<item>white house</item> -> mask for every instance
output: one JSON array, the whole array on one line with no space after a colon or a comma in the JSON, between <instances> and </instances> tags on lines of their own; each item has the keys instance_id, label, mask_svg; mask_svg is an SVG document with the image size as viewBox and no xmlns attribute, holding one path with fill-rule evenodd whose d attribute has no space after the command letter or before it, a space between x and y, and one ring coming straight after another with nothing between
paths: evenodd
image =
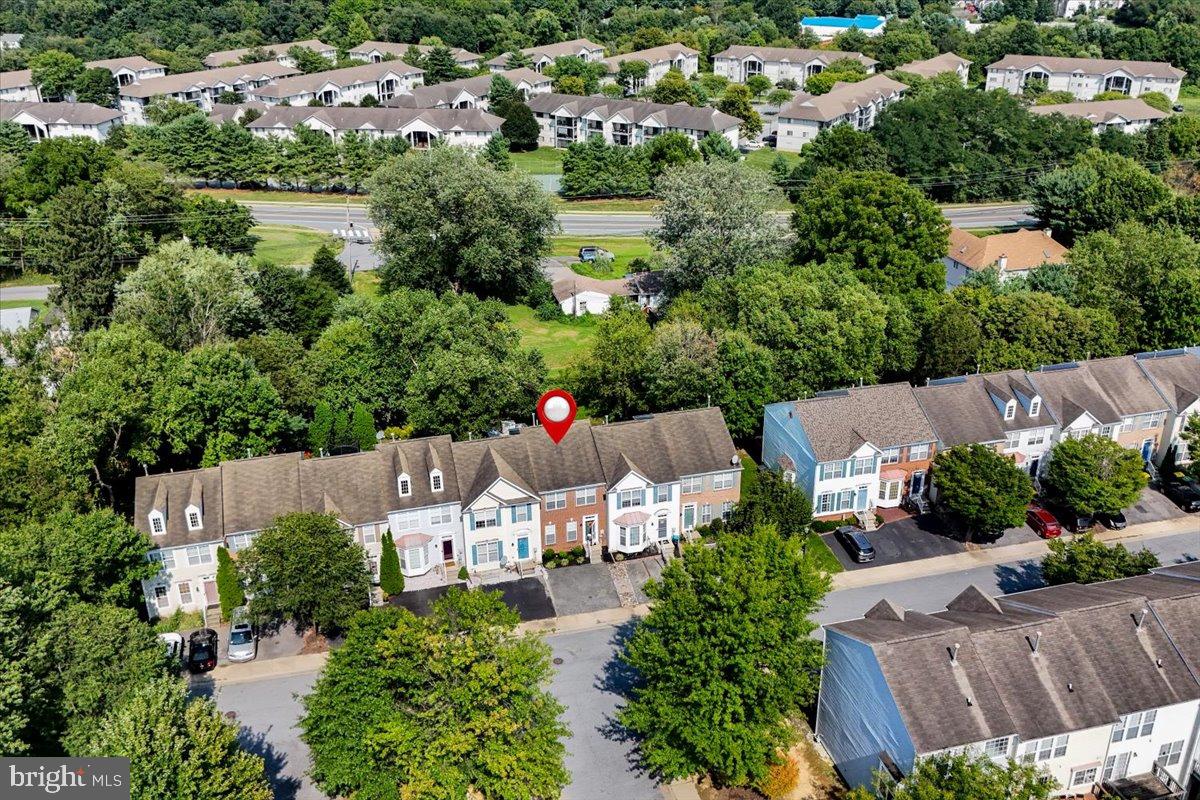
<instances>
[{"instance_id":1,"label":"white house","mask_svg":"<svg viewBox=\"0 0 1200 800\"><path fill-rule=\"evenodd\" d=\"M875 507L897 507L909 495L923 496L928 487L928 475L937 437L908 383L897 383L822 392L810 399L769 404L764 411L762 464L783 474L784 480L801 488L812 501L814 516L830 518L858 515L868 528L873 528Z\"/></svg>"},{"instance_id":2,"label":"white house","mask_svg":"<svg viewBox=\"0 0 1200 800\"><path fill-rule=\"evenodd\" d=\"M377 41L366 41L348 51L348 57L355 60L376 63L391 59L403 59L412 48L424 57L431 50L435 47L431 45L417 45ZM458 66L468 69L474 69L478 67L481 59L481 55L456 47L448 47Z\"/></svg>"},{"instance_id":3,"label":"white house","mask_svg":"<svg viewBox=\"0 0 1200 800\"><path fill-rule=\"evenodd\" d=\"M661 275L653 272L633 273L619 279L603 280L577 274L572 272L562 274L553 280L552 291L564 314L577 317L589 314L601 314L605 312L614 296L624 297L636 303L645 310L657 310L664 298Z\"/></svg>"},{"instance_id":4,"label":"white house","mask_svg":"<svg viewBox=\"0 0 1200 800\"><path fill-rule=\"evenodd\" d=\"M359 103L369 96L381 101L387 100L397 95L410 93L414 87L422 85L424 71L398 60L376 63L368 63L358 66L282 78L248 90L247 99L260 101L269 105L287 104L301 106L315 100L326 106L335 106L346 102Z\"/></svg>"},{"instance_id":5,"label":"white house","mask_svg":"<svg viewBox=\"0 0 1200 800\"><path fill-rule=\"evenodd\" d=\"M839 82L826 94L817 96L800 93L788 104L780 109L777 119L777 150L799 152L804 145L814 140L821 130L840 124L850 124L857 130L867 130L873 127L879 113L888 106L901 99L907 89L905 85L884 75L875 75L854 83Z\"/></svg>"},{"instance_id":6,"label":"white house","mask_svg":"<svg viewBox=\"0 0 1200 800\"><path fill-rule=\"evenodd\" d=\"M940 612L923 615L882 599L860 619L827 626L816 732L850 786L870 786L875 772L885 770L899 778L911 772L917 760L937 754L964 752L1037 765L1058 783L1057 795L1075 796L1105 794L1117 797L1176 798L1192 780L1200 705L1194 622L1200 610L1200 570L1177 575L1163 573L1088 585L1069 584L993 598L974 586L965 590Z\"/></svg>"},{"instance_id":7,"label":"white house","mask_svg":"<svg viewBox=\"0 0 1200 800\"><path fill-rule=\"evenodd\" d=\"M1052 238L1052 232L1048 229L1038 231L1026 229L983 236L957 228L951 228L948 252L942 260L946 268L946 288L958 286L969 274L989 269L996 269L1001 283L1015 277L1025 277L1032 271L1047 263L1061 263L1065 261L1068 248Z\"/></svg>"},{"instance_id":8,"label":"white house","mask_svg":"<svg viewBox=\"0 0 1200 800\"><path fill-rule=\"evenodd\" d=\"M458 146L479 148L500 131L503 119L475 108L453 109L437 109L281 106L273 106L246 127L251 133L261 138L274 137L287 140L294 136L294 127L301 125L323 133L338 141L347 133L354 132L372 138L404 137L413 147L426 148L436 141Z\"/></svg>"},{"instance_id":9,"label":"white house","mask_svg":"<svg viewBox=\"0 0 1200 800\"><path fill-rule=\"evenodd\" d=\"M915 61L896 67L894 71L915 75L928 79L941 74L954 73L965 87L967 83L971 61L949 51L929 59Z\"/></svg>"},{"instance_id":10,"label":"white house","mask_svg":"<svg viewBox=\"0 0 1200 800\"><path fill-rule=\"evenodd\" d=\"M4 102L0 101L0 120L13 122L19 125L36 141L51 138L80 136L102 142L116 125L120 124L123 115L118 111L87 103L72 103Z\"/></svg>"},{"instance_id":11,"label":"white house","mask_svg":"<svg viewBox=\"0 0 1200 800\"><path fill-rule=\"evenodd\" d=\"M882 16L866 14L859 14L853 17L815 16L803 17L800 22L800 29L813 34L822 40L829 40L851 29L856 29L870 37L882 35L886 25L886 18Z\"/></svg>"},{"instance_id":12,"label":"white house","mask_svg":"<svg viewBox=\"0 0 1200 800\"><path fill-rule=\"evenodd\" d=\"M33 83L31 70L26 69L4 72L0 72L0 100L15 102L37 102L41 100L41 96L37 86Z\"/></svg>"},{"instance_id":13,"label":"white house","mask_svg":"<svg viewBox=\"0 0 1200 800\"><path fill-rule=\"evenodd\" d=\"M1067 91L1079 100L1090 100L1101 92L1115 91L1134 97L1150 92L1160 92L1173 101L1177 99L1185 72L1164 62L1154 62L1009 54L987 67L986 90L1001 89L1012 94L1022 94L1028 81L1038 81L1045 85L1047 91Z\"/></svg>"},{"instance_id":14,"label":"white house","mask_svg":"<svg viewBox=\"0 0 1200 800\"><path fill-rule=\"evenodd\" d=\"M533 95L526 101L541 125L539 144L555 147L565 147L594 135L602 136L608 143L626 146L645 143L661 133L672 131L684 133L695 143L711 132L723 134L735 148L740 144L739 119L710 108L698 108L683 104L670 105L599 97L585 97L552 93Z\"/></svg>"},{"instance_id":15,"label":"white house","mask_svg":"<svg viewBox=\"0 0 1200 800\"><path fill-rule=\"evenodd\" d=\"M398 95L382 103L386 106L408 108L477 108L487 110L490 106L489 94L493 78L500 74L511 82L524 100L535 94L543 94L551 91L552 79L527 68L519 68L513 70L477 76L439 83L431 86L417 86L408 94Z\"/></svg>"},{"instance_id":16,"label":"white house","mask_svg":"<svg viewBox=\"0 0 1200 800\"><path fill-rule=\"evenodd\" d=\"M1190 463L1196 455L1189 451L1187 443L1181 439L1180 434L1191 417L1200 413L1200 348L1182 348L1180 349L1137 354L1135 358L1139 367L1154 385L1168 404L1169 410L1156 459L1160 463L1170 449L1174 448L1176 463Z\"/></svg>"},{"instance_id":17,"label":"white house","mask_svg":"<svg viewBox=\"0 0 1200 800\"><path fill-rule=\"evenodd\" d=\"M1094 101L1033 106L1028 109L1031 113L1042 116L1057 114L1072 118L1084 119L1093 126L1093 132L1098 135L1108 128L1113 128L1128 134L1137 133L1170 116L1169 112L1161 111L1152 107L1140 99L1131 98L1123 100Z\"/></svg>"},{"instance_id":18,"label":"white house","mask_svg":"<svg viewBox=\"0 0 1200 800\"><path fill-rule=\"evenodd\" d=\"M713 72L735 82L743 83L752 76L763 75L775 83L786 80L794 81L797 87L802 89L808 77L822 72L833 62L845 59L854 59L863 64L869 74L874 72L878 62L857 52L741 45L734 45L713 56Z\"/></svg>"},{"instance_id":19,"label":"white house","mask_svg":"<svg viewBox=\"0 0 1200 800\"><path fill-rule=\"evenodd\" d=\"M290 67L296 67L295 61L288 53L294 46L309 50L331 61L337 61L337 48L315 39L220 51L209 54L203 60L205 67L214 68L239 64L245 56L261 52L267 58L272 58L280 63Z\"/></svg>"},{"instance_id":20,"label":"white house","mask_svg":"<svg viewBox=\"0 0 1200 800\"><path fill-rule=\"evenodd\" d=\"M698 51L678 43L674 43L657 47L617 55L603 60L608 70L603 82L616 82L622 62L640 61L648 65L648 71L645 79L637 79L629 89L634 93L653 86L670 70L675 69L682 73L685 78L692 78L699 70Z\"/></svg>"},{"instance_id":21,"label":"white house","mask_svg":"<svg viewBox=\"0 0 1200 800\"><path fill-rule=\"evenodd\" d=\"M1106 10L1115 10L1121 8L1127 0L1055 0L1054 5L1056 17L1070 18L1080 13L1094 13Z\"/></svg>"},{"instance_id":22,"label":"white house","mask_svg":"<svg viewBox=\"0 0 1200 800\"><path fill-rule=\"evenodd\" d=\"M145 108L157 98L171 99L192 104L209 112L222 92L232 92L245 98L253 90L282 77L297 74L297 69L272 61L253 64L240 65L146 79L120 87L119 104L126 124L146 124Z\"/></svg>"},{"instance_id":23,"label":"white house","mask_svg":"<svg viewBox=\"0 0 1200 800\"><path fill-rule=\"evenodd\" d=\"M539 73L544 72L545 68L553 64L558 57L576 56L586 62L597 62L604 59L605 52L603 46L582 38L557 43L521 49L520 52L531 61L533 69ZM509 63L512 53L505 53L485 62L491 72L497 72L509 69Z\"/></svg>"},{"instance_id":24,"label":"white house","mask_svg":"<svg viewBox=\"0 0 1200 800\"><path fill-rule=\"evenodd\" d=\"M10 50L21 49L25 34L18 33L0 33L0 50Z\"/></svg>"},{"instance_id":25,"label":"white house","mask_svg":"<svg viewBox=\"0 0 1200 800\"><path fill-rule=\"evenodd\" d=\"M139 56L126 57L85 62L86 69L103 68L109 70L114 76L119 86L125 86L141 80L161 77L166 74L166 67ZM33 82L31 70L27 69L0 73L0 100L13 101L37 102L43 99L38 88Z\"/></svg>"}]
</instances>

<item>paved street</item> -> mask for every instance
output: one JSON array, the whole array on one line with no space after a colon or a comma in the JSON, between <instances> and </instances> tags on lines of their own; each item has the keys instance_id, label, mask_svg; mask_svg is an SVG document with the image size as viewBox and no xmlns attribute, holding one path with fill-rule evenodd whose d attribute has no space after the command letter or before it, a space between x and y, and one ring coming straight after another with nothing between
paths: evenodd
<instances>
[{"instance_id":1,"label":"paved street","mask_svg":"<svg viewBox=\"0 0 1200 800\"><path fill-rule=\"evenodd\" d=\"M48 298L49 291L53 287L46 285L36 285L34 286L10 287L0 288L0 300L44 300Z\"/></svg>"},{"instance_id":2,"label":"paved street","mask_svg":"<svg viewBox=\"0 0 1200 800\"><path fill-rule=\"evenodd\" d=\"M551 690L567 708L564 718L573 735L567 743L567 766L574 780L562 796L567 800L654 800L660 796L654 782L635 768L631 743L622 740L611 719L629 679L612 659L631 623L599 627L548 635L557 669ZM310 800L322 797L303 777L308 756L294 726L302 708L293 695L308 692L315 678L315 672L240 683L200 683L201 692L212 692L222 711L235 711L251 747L266 756L281 799ZM823 624L857 617L885 596L910 609L928 612L939 610L962 590L974 583L990 593L1007 593L1039 587L1041 578L1036 559L998 565L989 565L911 579L832 592L815 620ZM1165 564L1200 558L1200 519L1194 530L1148 540L1146 544Z\"/></svg>"},{"instance_id":3,"label":"paved street","mask_svg":"<svg viewBox=\"0 0 1200 800\"><path fill-rule=\"evenodd\" d=\"M371 227L365 206L360 205L340 206L335 204L271 203L247 203L260 223L300 225L328 231L348 228L351 221L356 228ZM647 213L606 212L602 213L576 212L559 212L558 219L564 234L577 235L637 235L656 225L654 218ZM943 209L943 213L951 223L958 227L973 228L989 228L1032 224L1035 220L1029 213L1029 207L1021 204L1002 204L998 205ZM787 223L788 215L782 212L777 215L781 224ZM365 252L366 246L356 245L354 249Z\"/></svg>"}]
</instances>

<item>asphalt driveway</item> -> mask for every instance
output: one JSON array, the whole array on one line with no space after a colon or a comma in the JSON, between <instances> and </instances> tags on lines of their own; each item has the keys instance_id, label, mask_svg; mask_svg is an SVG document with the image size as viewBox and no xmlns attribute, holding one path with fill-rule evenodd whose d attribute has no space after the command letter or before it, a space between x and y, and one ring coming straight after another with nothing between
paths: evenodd
<instances>
[{"instance_id":1,"label":"asphalt driveway","mask_svg":"<svg viewBox=\"0 0 1200 800\"><path fill-rule=\"evenodd\" d=\"M521 578L516 580L484 586L486 590L500 592L505 603L518 612L523 621L528 621L555 617L555 607L543 583L536 578ZM394 605L406 608L419 616L424 616L431 613L433 603L451 589L450 585L428 589L404 592L388 601Z\"/></svg>"},{"instance_id":2,"label":"asphalt driveway","mask_svg":"<svg viewBox=\"0 0 1200 800\"><path fill-rule=\"evenodd\" d=\"M1026 525L1008 530L998 537L976 538L968 545L965 541L963 532L953 528L939 515L926 514L889 522L877 530L866 534L877 552L875 561L863 564L853 561L844 546L833 533L822 534L822 538L834 553L843 567L849 570L865 569L884 564L893 564L964 552L969 548L986 548L1025 543L1038 539L1037 535Z\"/></svg>"},{"instance_id":3,"label":"asphalt driveway","mask_svg":"<svg viewBox=\"0 0 1200 800\"><path fill-rule=\"evenodd\" d=\"M1141 497L1137 503L1125 510L1125 515L1129 524L1138 524L1180 517L1186 514L1162 493L1148 487L1143 489Z\"/></svg>"},{"instance_id":4,"label":"asphalt driveway","mask_svg":"<svg viewBox=\"0 0 1200 800\"><path fill-rule=\"evenodd\" d=\"M609 565L605 563L591 563L547 570L547 579L553 606L561 616L594 612L620 606L620 599L612 579Z\"/></svg>"}]
</instances>

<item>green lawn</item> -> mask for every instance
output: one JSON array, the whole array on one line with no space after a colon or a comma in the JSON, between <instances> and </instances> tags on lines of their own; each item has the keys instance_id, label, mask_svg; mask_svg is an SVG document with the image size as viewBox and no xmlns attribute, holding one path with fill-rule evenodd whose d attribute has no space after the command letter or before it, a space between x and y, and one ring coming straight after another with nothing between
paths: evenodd
<instances>
[{"instance_id":1,"label":"green lawn","mask_svg":"<svg viewBox=\"0 0 1200 800\"><path fill-rule=\"evenodd\" d=\"M379 294L379 285L381 280L376 270L361 270L356 272L352 277L352 288L355 293L370 295L375 295Z\"/></svg>"},{"instance_id":2,"label":"green lawn","mask_svg":"<svg viewBox=\"0 0 1200 800\"><path fill-rule=\"evenodd\" d=\"M289 266L310 264L317 249L323 244L328 244L340 250L343 242L336 237L303 226L271 225L255 226L252 233L260 239L255 248L254 255L255 260Z\"/></svg>"},{"instance_id":3,"label":"green lawn","mask_svg":"<svg viewBox=\"0 0 1200 800\"><path fill-rule=\"evenodd\" d=\"M552 321L537 319L532 308L522 305L507 306L509 319L520 332L522 345L541 350L552 378L568 366L584 357L591 347L596 335L597 319L591 315Z\"/></svg>"},{"instance_id":4,"label":"green lawn","mask_svg":"<svg viewBox=\"0 0 1200 800\"><path fill-rule=\"evenodd\" d=\"M658 200L654 198L622 198L571 200L554 195L553 200L559 213L567 212L589 213L608 212L627 212L648 213L653 211L658 204Z\"/></svg>"},{"instance_id":5,"label":"green lawn","mask_svg":"<svg viewBox=\"0 0 1200 800\"><path fill-rule=\"evenodd\" d=\"M56 283L52 275L42 273L32 272L27 272L0 282L0 288L32 286L48 285Z\"/></svg>"},{"instance_id":6,"label":"green lawn","mask_svg":"<svg viewBox=\"0 0 1200 800\"><path fill-rule=\"evenodd\" d=\"M834 575L844 570L844 568L824 540L817 533L809 533L805 543L805 549L814 553L818 566L829 574Z\"/></svg>"},{"instance_id":7,"label":"green lawn","mask_svg":"<svg viewBox=\"0 0 1200 800\"><path fill-rule=\"evenodd\" d=\"M601 279L619 278L630 272L630 262L635 258L648 259L654 252L652 245L644 236L602 236L598 237L578 236L557 236L553 238L552 255L577 257L579 249L585 245L594 245L613 253L614 258L609 269L603 270L595 268L592 263L578 263L571 266L579 274Z\"/></svg>"},{"instance_id":8,"label":"green lawn","mask_svg":"<svg viewBox=\"0 0 1200 800\"><path fill-rule=\"evenodd\" d=\"M1191 89L1189 88L1182 91L1179 98L1176 102L1184 107L1184 114L1196 115L1200 115L1200 89Z\"/></svg>"},{"instance_id":9,"label":"green lawn","mask_svg":"<svg viewBox=\"0 0 1200 800\"><path fill-rule=\"evenodd\" d=\"M48 302L44 300L16 299L12 300L0 300L0 309L18 308L25 307L33 307L39 310L39 312L44 312Z\"/></svg>"},{"instance_id":10,"label":"green lawn","mask_svg":"<svg viewBox=\"0 0 1200 800\"><path fill-rule=\"evenodd\" d=\"M564 151L553 147L541 147L532 151L511 153L514 168L532 175L562 175L562 160Z\"/></svg>"},{"instance_id":11,"label":"green lawn","mask_svg":"<svg viewBox=\"0 0 1200 800\"><path fill-rule=\"evenodd\" d=\"M363 205L368 201L365 195L350 195L327 193L274 190L201 189L187 191L191 193L205 194L218 199L230 199L245 203L254 202L271 202L301 204L323 204L344 205L348 202L352 205Z\"/></svg>"},{"instance_id":12,"label":"green lawn","mask_svg":"<svg viewBox=\"0 0 1200 800\"><path fill-rule=\"evenodd\" d=\"M782 155L787 162L790 168L794 168L800 162L799 154L778 151L769 147L763 147L747 154L744 159L744 163L749 167L766 172L770 171L777 155Z\"/></svg>"}]
</instances>

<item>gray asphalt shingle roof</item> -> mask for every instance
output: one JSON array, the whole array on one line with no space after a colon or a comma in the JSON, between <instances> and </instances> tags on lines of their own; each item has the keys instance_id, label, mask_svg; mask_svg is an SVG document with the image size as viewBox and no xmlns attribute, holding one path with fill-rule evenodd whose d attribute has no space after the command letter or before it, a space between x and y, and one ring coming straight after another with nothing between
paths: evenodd
<instances>
[{"instance_id":1,"label":"gray asphalt shingle roof","mask_svg":"<svg viewBox=\"0 0 1200 800\"><path fill-rule=\"evenodd\" d=\"M879 448L934 442L937 438L910 385L906 383L892 383L833 391L794 403L792 411L801 424L819 461L833 461L847 458L867 442Z\"/></svg>"}]
</instances>

